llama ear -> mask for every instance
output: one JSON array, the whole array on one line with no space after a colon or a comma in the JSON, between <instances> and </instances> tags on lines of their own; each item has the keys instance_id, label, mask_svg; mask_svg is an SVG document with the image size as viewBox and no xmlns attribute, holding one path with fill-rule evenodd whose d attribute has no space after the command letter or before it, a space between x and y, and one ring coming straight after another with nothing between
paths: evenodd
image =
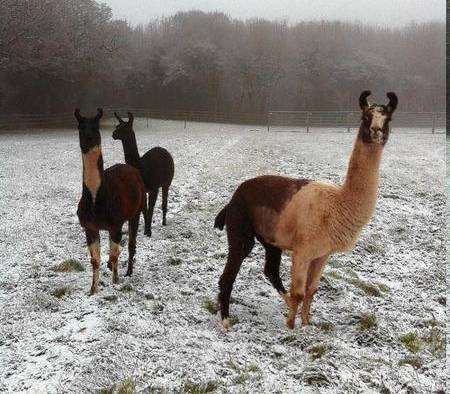
<instances>
[{"instance_id":1,"label":"llama ear","mask_svg":"<svg viewBox=\"0 0 450 394\"><path fill-rule=\"evenodd\" d=\"M74 115L78 122L80 123L83 119L83 118L80 113L80 109L78 108L77 107L74 111Z\"/></svg>"},{"instance_id":2,"label":"llama ear","mask_svg":"<svg viewBox=\"0 0 450 394\"><path fill-rule=\"evenodd\" d=\"M114 112L114 115L119 122L120 124L121 122L121 124L125 122L120 118L116 112Z\"/></svg>"},{"instance_id":3,"label":"llama ear","mask_svg":"<svg viewBox=\"0 0 450 394\"><path fill-rule=\"evenodd\" d=\"M389 99L389 102L387 106L389 112L392 113L396 110L398 103L398 99L397 95L393 92L389 92L386 94Z\"/></svg>"},{"instance_id":4,"label":"llama ear","mask_svg":"<svg viewBox=\"0 0 450 394\"><path fill-rule=\"evenodd\" d=\"M364 110L369 107L369 103L368 102L367 97L371 95L371 91L367 90L366 90L362 92L359 98L359 103L361 110Z\"/></svg>"},{"instance_id":5,"label":"llama ear","mask_svg":"<svg viewBox=\"0 0 450 394\"><path fill-rule=\"evenodd\" d=\"M128 123L132 125L134 120L134 117L132 113L130 112L126 113L128 114Z\"/></svg>"},{"instance_id":6,"label":"llama ear","mask_svg":"<svg viewBox=\"0 0 450 394\"><path fill-rule=\"evenodd\" d=\"M102 117L103 116L103 112L102 108L98 108L97 110L97 114L95 118L96 121L99 121Z\"/></svg>"}]
</instances>

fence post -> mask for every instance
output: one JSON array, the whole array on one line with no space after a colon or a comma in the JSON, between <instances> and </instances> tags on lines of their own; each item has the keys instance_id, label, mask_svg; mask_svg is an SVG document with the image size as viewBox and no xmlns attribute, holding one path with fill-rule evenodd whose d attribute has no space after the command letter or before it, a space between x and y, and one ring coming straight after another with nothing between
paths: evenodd
<instances>
[{"instance_id":1,"label":"fence post","mask_svg":"<svg viewBox=\"0 0 450 394\"><path fill-rule=\"evenodd\" d=\"M186 119L186 115L185 113L184 120L184 129L186 129L186 125L187 121Z\"/></svg>"},{"instance_id":2,"label":"fence post","mask_svg":"<svg viewBox=\"0 0 450 394\"><path fill-rule=\"evenodd\" d=\"M309 133L309 129L310 117L310 112L307 112L306 117L306 132Z\"/></svg>"},{"instance_id":3,"label":"fence post","mask_svg":"<svg viewBox=\"0 0 450 394\"><path fill-rule=\"evenodd\" d=\"M432 115L432 134L436 133L435 132L436 119L436 115L434 112Z\"/></svg>"},{"instance_id":4,"label":"fence post","mask_svg":"<svg viewBox=\"0 0 450 394\"><path fill-rule=\"evenodd\" d=\"M267 119L267 130L269 133L270 129L270 118L271 112L268 112Z\"/></svg>"},{"instance_id":5,"label":"fence post","mask_svg":"<svg viewBox=\"0 0 450 394\"><path fill-rule=\"evenodd\" d=\"M149 127L149 114L147 111L146 116L146 124L148 130Z\"/></svg>"}]
</instances>

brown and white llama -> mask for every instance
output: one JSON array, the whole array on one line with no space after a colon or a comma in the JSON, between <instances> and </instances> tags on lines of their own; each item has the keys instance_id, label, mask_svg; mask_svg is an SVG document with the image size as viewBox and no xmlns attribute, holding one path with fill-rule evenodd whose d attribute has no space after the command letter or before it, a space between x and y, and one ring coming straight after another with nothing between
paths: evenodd
<instances>
[{"instance_id":1,"label":"brown and white llama","mask_svg":"<svg viewBox=\"0 0 450 394\"><path fill-rule=\"evenodd\" d=\"M262 176L245 181L237 189L229 202L216 217L215 227L221 229L226 225L229 249L227 261L219 282L219 299L222 323L225 329L229 329L229 301L233 285L243 260L250 254L256 239L264 246L266 254L264 273L277 291L281 294L289 308L289 315L285 324L293 330L298 307L302 303L301 313L302 325L308 325L310 307L325 265L331 254L351 250L354 246L364 225L368 223L375 209L379 179L379 169L383 148L389 137L389 123L398 103L397 95L391 92L387 93L390 102L386 105L369 104L367 98L371 91L362 91L359 101L362 112L362 118L349 163L346 179L342 187L304 179L295 179L278 176ZM279 270L282 250L292 251L291 281L290 294L285 290L279 274Z\"/></svg>"},{"instance_id":2,"label":"brown and white llama","mask_svg":"<svg viewBox=\"0 0 450 394\"><path fill-rule=\"evenodd\" d=\"M148 195L148 209L147 206L147 197L144 202L144 206L145 234L150 237L152 233L152 224L154 208L158 195L159 188L162 188L162 210L163 216L162 221L162 225L166 225L167 206L169 189L174 176L174 162L170 153L165 149L161 147L155 147L146 152L142 157L140 157L133 128L133 122L134 118L132 113L128 111L128 121L125 121L115 113L114 114L119 123L116 127L112 136L114 140L121 140L122 142L124 153L126 163L134 167L139 169Z\"/></svg>"},{"instance_id":3,"label":"brown and white llama","mask_svg":"<svg viewBox=\"0 0 450 394\"><path fill-rule=\"evenodd\" d=\"M76 108L74 115L78 122L79 137L82 156L83 176L82 196L79 202L77 213L81 226L85 229L87 244L90 252L93 275L90 293L95 294L98 288L100 257L100 241L99 230L105 230L109 232L110 248L108 267L112 272L113 283L118 283L118 272L117 263L120 251L119 245L122 237L122 229L124 222L128 221L129 230L128 251L129 250L127 276L131 276L133 269L133 262L136 246L136 236L145 195L144 186L139 171L133 167L125 164L117 164L104 170L99 127L99 122L103 114L102 110L98 109L97 115L92 118L81 117L80 110Z\"/></svg>"}]
</instances>

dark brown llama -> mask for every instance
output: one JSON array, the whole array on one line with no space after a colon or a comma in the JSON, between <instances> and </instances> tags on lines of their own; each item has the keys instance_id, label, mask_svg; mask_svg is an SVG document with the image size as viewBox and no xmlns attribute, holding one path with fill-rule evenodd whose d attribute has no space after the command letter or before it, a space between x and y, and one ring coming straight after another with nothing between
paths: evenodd
<instances>
[{"instance_id":1,"label":"dark brown llama","mask_svg":"<svg viewBox=\"0 0 450 394\"><path fill-rule=\"evenodd\" d=\"M237 189L229 202L216 218L215 227L222 229L226 225L229 249L227 262L219 282L219 298L222 322L225 329L229 329L229 301L233 285L243 260L250 254L256 239L264 246L266 254L264 273L277 291L282 295L290 310L286 325L293 330L298 307L302 303L301 316L303 325L308 324L310 307L325 265L330 254L351 250L354 246L364 225L370 220L375 208L379 178L379 168L382 152L389 135L389 123L398 103L397 96L391 92L386 94L390 102L386 105L369 105L367 98L371 93L365 90L360 96L359 101L362 112L362 119L349 163L346 180L341 187L303 179L294 179L278 176L262 176L245 181ZM281 280L279 273L282 250L292 251L291 284L289 296Z\"/></svg>"},{"instance_id":2,"label":"dark brown llama","mask_svg":"<svg viewBox=\"0 0 450 394\"><path fill-rule=\"evenodd\" d=\"M167 204L168 200L168 193L174 174L174 165L173 158L167 150L161 147L155 147L146 152L142 157L140 157L137 146L135 134L133 128L133 122L134 118L132 113L128 111L128 121L124 121L115 112L114 114L119 122L114 131L112 136L114 140L121 140L122 142L124 153L126 163L134 167L139 169L148 195L148 209L147 206L147 198L145 199L144 206L145 234L150 237L152 233L152 223L154 208L158 196L159 188L162 188L162 209L163 215L162 224L166 225Z\"/></svg>"},{"instance_id":3,"label":"dark brown llama","mask_svg":"<svg viewBox=\"0 0 450 394\"><path fill-rule=\"evenodd\" d=\"M76 109L74 114L78 122L79 137L82 156L83 174L82 196L79 202L77 213L81 225L85 230L87 243L91 257L93 275L90 293L95 294L98 289L100 258L100 241L99 230L105 230L109 232L110 248L108 267L112 272L113 283L118 283L118 272L117 263L120 252L119 244L122 237L122 229L124 222L128 221L129 232L128 249L129 253L128 262L127 277L133 273L133 262L136 246L136 236L145 197L145 189L139 172L134 167L124 164L117 164L104 170L101 146L101 137L99 129L99 122L103 114L102 110L98 109L97 115L92 118L81 117L80 110Z\"/></svg>"}]
</instances>

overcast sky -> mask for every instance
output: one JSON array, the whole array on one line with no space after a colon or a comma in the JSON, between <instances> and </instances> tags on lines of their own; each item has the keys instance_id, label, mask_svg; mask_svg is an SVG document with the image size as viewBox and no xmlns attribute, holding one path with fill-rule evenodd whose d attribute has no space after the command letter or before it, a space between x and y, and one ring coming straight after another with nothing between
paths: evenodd
<instances>
[{"instance_id":1,"label":"overcast sky","mask_svg":"<svg viewBox=\"0 0 450 394\"><path fill-rule=\"evenodd\" d=\"M366 23L397 26L406 24L412 21L423 21L436 20L445 21L446 4L445 0L302 0L182 0L99 0L111 6L115 17L127 20L133 24L144 23L161 16L169 16L181 10L188 10L197 9L205 11L221 11L233 17L244 19L256 17L262 17L268 19L284 19L291 23L303 20L329 19L334 20L361 21Z\"/></svg>"}]
</instances>

